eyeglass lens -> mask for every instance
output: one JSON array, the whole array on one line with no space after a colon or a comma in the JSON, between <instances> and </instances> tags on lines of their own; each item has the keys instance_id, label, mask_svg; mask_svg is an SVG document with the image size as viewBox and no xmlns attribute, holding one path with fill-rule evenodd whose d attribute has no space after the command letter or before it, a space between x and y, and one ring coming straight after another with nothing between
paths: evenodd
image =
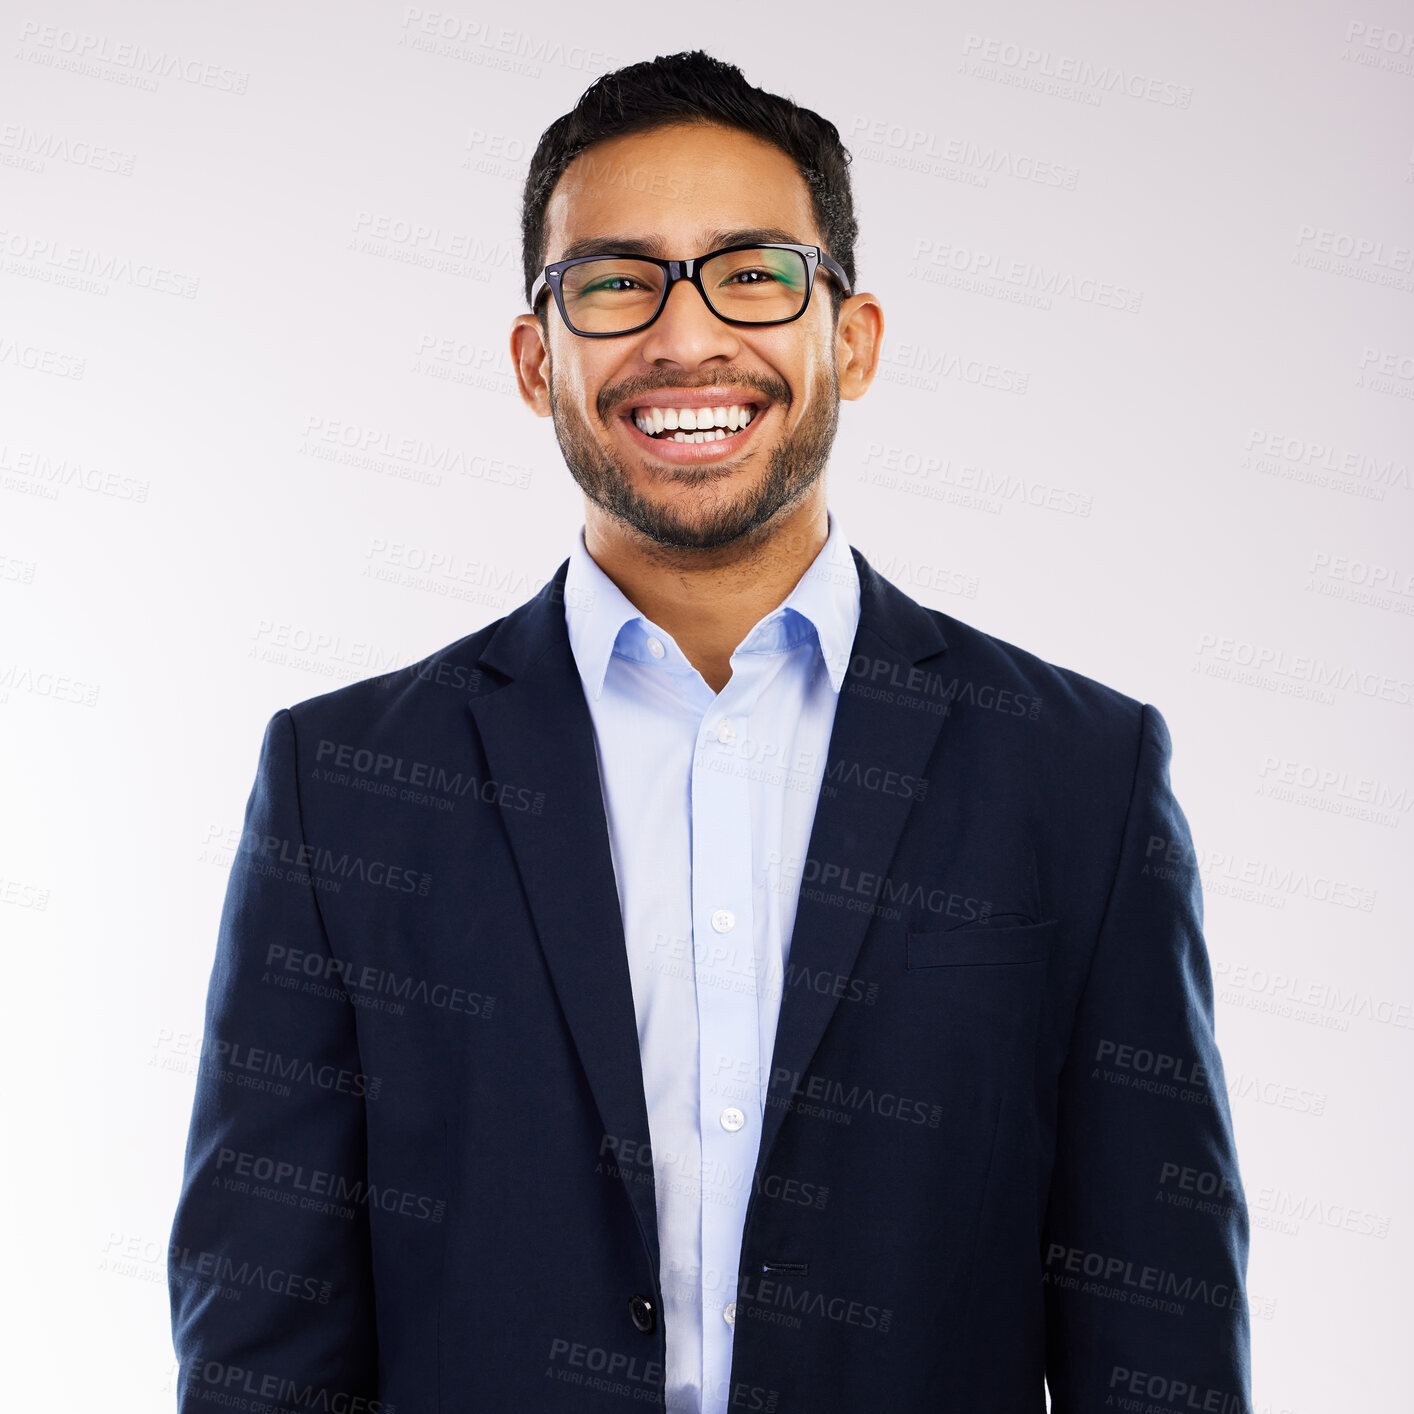
<instances>
[{"instance_id":1,"label":"eyeglass lens","mask_svg":"<svg viewBox=\"0 0 1414 1414\"><path fill-rule=\"evenodd\" d=\"M699 268L709 306L721 317L746 322L767 322L788 319L800 313L807 295L808 273L805 259L799 252L760 247L728 252L714 256ZM647 322L658 307L666 274L658 265L629 257L604 257L569 267L562 277L562 295L570 326L585 333L611 333L631 330Z\"/></svg>"}]
</instances>

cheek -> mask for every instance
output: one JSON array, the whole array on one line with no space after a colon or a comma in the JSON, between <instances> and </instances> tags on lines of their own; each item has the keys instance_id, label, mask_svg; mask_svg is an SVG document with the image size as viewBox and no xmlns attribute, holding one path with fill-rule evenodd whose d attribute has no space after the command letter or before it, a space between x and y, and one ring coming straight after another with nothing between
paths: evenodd
<instances>
[{"instance_id":1,"label":"cheek","mask_svg":"<svg viewBox=\"0 0 1414 1414\"><path fill-rule=\"evenodd\" d=\"M584 421L588 408L588 415L593 416L593 397L587 397L585 384L576 371L566 369L562 364L551 368L549 380L553 405L562 416L568 416L577 421Z\"/></svg>"},{"instance_id":2,"label":"cheek","mask_svg":"<svg viewBox=\"0 0 1414 1414\"><path fill-rule=\"evenodd\" d=\"M574 410L580 420L587 421L593 426L598 426L601 420L597 410L597 399L600 391L610 379L599 375L591 368L587 368L580 362L571 367L562 366L559 377L551 380L562 408ZM607 424L613 420L611 414L602 420Z\"/></svg>"}]
</instances>

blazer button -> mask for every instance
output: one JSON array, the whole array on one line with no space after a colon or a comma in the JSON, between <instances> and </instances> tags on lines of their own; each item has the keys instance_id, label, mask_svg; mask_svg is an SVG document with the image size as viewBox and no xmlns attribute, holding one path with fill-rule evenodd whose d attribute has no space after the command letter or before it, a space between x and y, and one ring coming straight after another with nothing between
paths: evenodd
<instances>
[{"instance_id":1,"label":"blazer button","mask_svg":"<svg viewBox=\"0 0 1414 1414\"><path fill-rule=\"evenodd\" d=\"M655 1327L655 1312L652 1299L636 1292L629 1300L628 1305L632 1321L637 1330L643 1333L650 1333Z\"/></svg>"}]
</instances>

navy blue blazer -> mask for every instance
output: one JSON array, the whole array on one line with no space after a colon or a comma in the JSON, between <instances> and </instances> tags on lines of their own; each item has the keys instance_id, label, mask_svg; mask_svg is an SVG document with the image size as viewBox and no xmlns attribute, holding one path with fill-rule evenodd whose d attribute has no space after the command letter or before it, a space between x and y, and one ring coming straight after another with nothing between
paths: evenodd
<instances>
[{"instance_id":1,"label":"navy blue blazer","mask_svg":"<svg viewBox=\"0 0 1414 1414\"><path fill-rule=\"evenodd\" d=\"M1169 734L1158 710L914 602L855 552L863 604L800 885L764 1122L741 1246L729 1408L793 1413L1042 1414L1046 1381L1056 1414L1154 1406L1235 1414L1248 1406L1247 1219L1213 1019L1213 996L1191 833L1168 784ZM563 619L564 561L547 587L509 614L415 665L311 698L270 718L221 919L169 1272L182 1412L234 1407L364 1414L463 1414L663 1408L664 1339L652 1161L631 986L590 720Z\"/></svg>"}]
</instances>

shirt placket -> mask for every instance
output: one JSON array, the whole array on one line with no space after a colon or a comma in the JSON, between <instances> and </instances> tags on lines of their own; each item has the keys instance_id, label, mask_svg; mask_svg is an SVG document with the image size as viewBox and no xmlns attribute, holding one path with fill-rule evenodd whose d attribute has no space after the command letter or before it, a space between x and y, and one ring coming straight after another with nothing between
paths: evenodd
<instances>
[{"instance_id":1,"label":"shirt placket","mask_svg":"<svg viewBox=\"0 0 1414 1414\"><path fill-rule=\"evenodd\" d=\"M743 733L759 690L762 664L746 656L733 659L733 677L708 707L699 729L691 780L692 930L699 1030L699 1110L702 1168L701 1198L703 1359L704 1363L703 1414L725 1411L735 1315L736 1276L745 1210L759 1147L762 1114L758 1071L759 1025L753 896L751 795L748 776L733 769L738 761L732 747Z\"/></svg>"}]
</instances>

